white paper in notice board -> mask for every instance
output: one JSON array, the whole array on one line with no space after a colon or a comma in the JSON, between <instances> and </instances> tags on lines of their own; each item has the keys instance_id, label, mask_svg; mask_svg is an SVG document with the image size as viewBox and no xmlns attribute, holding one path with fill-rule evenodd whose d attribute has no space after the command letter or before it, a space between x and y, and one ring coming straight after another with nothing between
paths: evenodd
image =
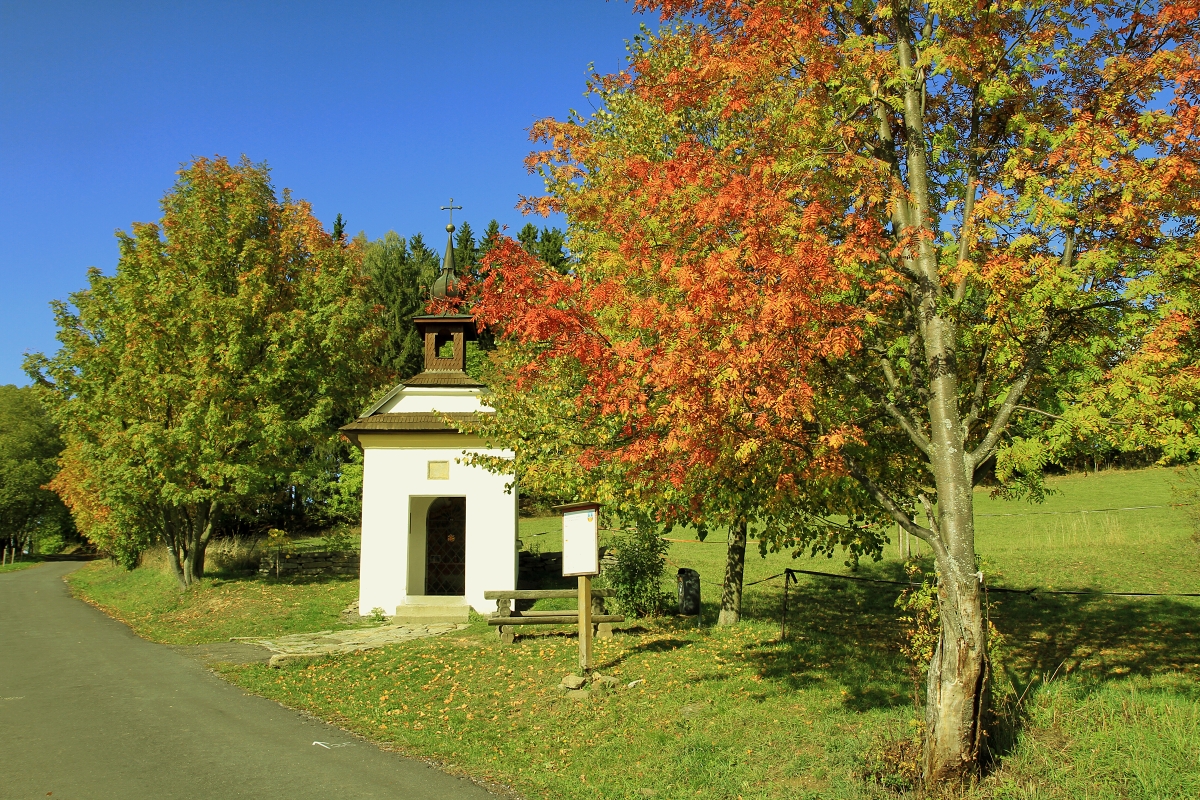
<instances>
[{"instance_id":1,"label":"white paper in notice board","mask_svg":"<svg viewBox=\"0 0 1200 800\"><path fill-rule=\"evenodd\" d=\"M599 571L598 554L598 509L588 508L563 513L563 576L597 575Z\"/></svg>"}]
</instances>

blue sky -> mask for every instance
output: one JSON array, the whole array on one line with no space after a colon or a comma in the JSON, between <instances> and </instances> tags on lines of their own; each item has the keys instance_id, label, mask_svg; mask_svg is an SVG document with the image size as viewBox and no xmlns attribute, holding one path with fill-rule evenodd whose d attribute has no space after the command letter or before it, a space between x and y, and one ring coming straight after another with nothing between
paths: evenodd
<instances>
[{"instance_id":1,"label":"blue sky","mask_svg":"<svg viewBox=\"0 0 1200 800\"><path fill-rule=\"evenodd\" d=\"M159 218L158 203L181 163L196 155L246 156L271 165L275 185L310 201L328 228L340 211L351 233L421 232L440 249L446 213L438 210L451 195L478 231L493 217L516 229L525 222L514 208L518 195L539 192L540 181L526 173L521 159L532 149L526 133L534 119L591 109L582 95L590 61L603 73L621 68L627 40L653 18L635 16L629 3L598 0L350 3L126 3L0 2L0 349L0 383L28 383L19 366L25 351L51 352L57 346L48 302L82 288L89 265L111 273L118 257L113 231Z\"/></svg>"}]
</instances>

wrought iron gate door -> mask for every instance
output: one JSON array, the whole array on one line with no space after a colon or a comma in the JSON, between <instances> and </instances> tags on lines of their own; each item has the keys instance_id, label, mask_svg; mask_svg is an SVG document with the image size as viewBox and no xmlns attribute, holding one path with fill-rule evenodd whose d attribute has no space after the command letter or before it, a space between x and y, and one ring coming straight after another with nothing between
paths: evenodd
<instances>
[{"instance_id":1,"label":"wrought iron gate door","mask_svg":"<svg viewBox=\"0 0 1200 800\"><path fill-rule=\"evenodd\" d=\"M446 497L435 500L429 507L426 520L426 572L425 591L427 595L439 595L460 596L465 595L465 526L466 506L465 497Z\"/></svg>"}]
</instances>

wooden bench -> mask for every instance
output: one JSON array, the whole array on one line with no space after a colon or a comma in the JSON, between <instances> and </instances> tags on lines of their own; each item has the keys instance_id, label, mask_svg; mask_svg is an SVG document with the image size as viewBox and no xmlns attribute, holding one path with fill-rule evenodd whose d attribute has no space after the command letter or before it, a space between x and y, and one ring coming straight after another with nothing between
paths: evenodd
<instances>
[{"instance_id":1,"label":"wooden bench","mask_svg":"<svg viewBox=\"0 0 1200 800\"><path fill-rule=\"evenodd\" d=\"M484 598L498 601L498 611L488 618L488 624L498 628L499 637L502 643L513 643L517 626L532 625L579 625L579 610L518 611L510 608L510 602L520 600L559 599L577 598L580 594L574 589L557 590L519 590L485 591ZM598 638L612 638L612 623L625 621L624 615L605 614L603 599L615 597L615 590L593 588L591 592L593 633Z\"/></svg>"}]
</instances>

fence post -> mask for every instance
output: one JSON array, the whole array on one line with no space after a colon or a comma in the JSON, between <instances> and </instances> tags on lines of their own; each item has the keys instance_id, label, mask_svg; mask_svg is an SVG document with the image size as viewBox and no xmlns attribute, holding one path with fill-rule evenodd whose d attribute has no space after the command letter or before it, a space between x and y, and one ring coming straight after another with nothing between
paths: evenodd
<instances>
[{"instance_id":1,"label":"fence post","mask_svg":"<svg viewBox=\"0 0 1200 800\"><path fill-rule=\"evenodd\" d=\"M786 636L786 624L788 605L788 598L789 584L792 578L792 574L790 569L785 569L784 578L785 578L783 600L783 605L781 619L781 631L780 640L785 642Z\"/></svg>"}]
</instances>

